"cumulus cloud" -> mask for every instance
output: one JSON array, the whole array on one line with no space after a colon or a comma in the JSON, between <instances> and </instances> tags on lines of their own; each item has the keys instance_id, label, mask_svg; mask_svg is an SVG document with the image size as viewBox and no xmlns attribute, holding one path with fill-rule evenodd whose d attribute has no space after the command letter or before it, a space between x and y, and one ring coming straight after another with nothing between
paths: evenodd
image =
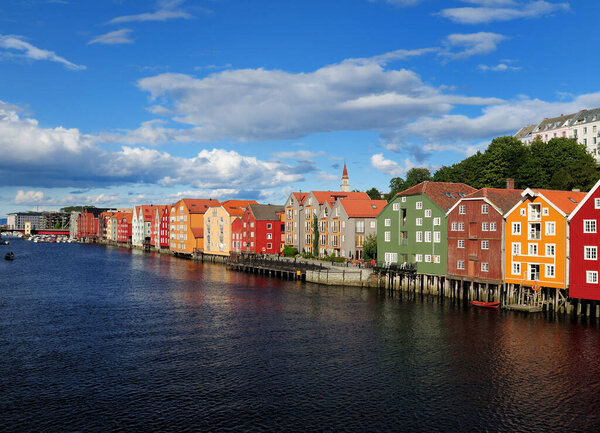
<instances>
[{"instance_id":1,"label":"cumulus cloud","mask_svg":"<svg viewBox=\"0 0 600 433\"><path fill-rule=\"evenodd\" d=\"M439 56L454 60L466 58L476 55L485 54L495 51L499 43L506 39L506 36L500 34L488 32L479 32L468 34L452 34L447 36L445 42L446 49L438 54Z\"/></svg>"},{"instance_id":2,"label":"cumulus cloud","mask_svg":"<svg viewBox=\"0 0 600 433\"><path fill-rule=\"evenodd\" d=\"M23 36L13 35L0 35L0 59L5 58L22 58L32 60L45 60L60 63L70 70L85 70L87 66L75 64L58 55L52 51L38 48L24 40Z\"/></svg>"},{"instance_id":3,"label":"cumulus cloud","mask_svg":"<svg viewBox=\"0 0 600 433\"><path fill-rule=\"evenodd\" d=\"M107 23L112 24L118 24L130 22L166 21L173 19L190 19L194 16L178 7L183 4L185 0L161 0L157 2L157 7L155 11L132 15L121 16L112 19Z\"/></svg>"},{"instance_id":4,"label":"cumulus cloud","mask_svg":"<svg viewBox=\"0 0 600 433\"><path fill-rule=\"evenodd\" d=\"M543 0L531 1L501 0L467 0L468 3L475 4L475 7L470 7L448 8L440 11L439 15L452 21L463 24L475 24L488 23L496 21L506 21L523 18L540 18L557 12L570 10L570 3L551 3Z\"/></svg>"},{"instance_id":5,"label":"cumulus cloud","mask_svg":"<svg viewBox=\"0 0 600 433\"><path fill-rule=\"evenodd\" d=\"M272 188L302 180L305 172L315 170L314 163L301 161L297 167L277 161L266 161L222 149L203 149L193 157L180 157L144 147L124 146L119 151L107 151L99 146L98 137L82 134L76 129L41 127L35 119L21 118L17 113L6 108L7 104L0 104L0 148L4 149L0 163L0 173L5 185L40 186L52 187L78 185L81 189L88 186L109 185L127 183L143 183L169 186L178 185L187 185L197 188L212 189L233 188L246 189L249 184L256 188Z\"/></svg>"},{"instance_id":6,"label":"cumulus cloud","mask_svg":"<svg viewBox=\"0 0 600 433\"><path fill-rule=\"evenodd\" d=\"M93 205L113 203L119 201L119 196L115 194L106 194L88 195L80 193L73 193L60 197L48 197L43 191L37 190L30 190L26 191L22 190L18 190L13 202L14 204L21 205L36 206L40 205L57 206L74 205L84 203L88 205Z\"/></svg>"},{"instance_id":7,"label":"cumulus cloud","mask_svg":"<svg viewBox=\"0 0 600 433\"><path fill-rule=\"evenodd\" d=\"M109 32L98 36L89 41L88 44L102 44L109 45L126 44L130 44L134 42L134 39L130 37L131 29L121 29L115 31Z\"/></svg>"},{"instance_id":8,"label":"cumulus cloud","mask_svg":"<svg viewBox=\"0 0 600 433\"><path fill-rule=\"evenodd\" d=\"M386 159L382 153L371 155L371 165L378 170L382 172L391 176L401 176L405 175L408 170L415 167L415 166L408 158L404 160L404 164L403 166L392 160Z\"/></svg>"},{"instance_id":9,"label":"cumulus cloud","mask_svg":"<svg viewBox=\"0 0 600 433\"><path fill-rule=\"evenodd\" d=\"M25 204L29 205L42 203L45 199L45 195L42 191L38 191L30 190L28 191L18 190L13 202L16 204Z\"/></svg>"},{"instance_id":10,"label":"cumulus cloud","mask_svg":"<svg viewBox=\"0 0 600 433\"><path fill-rule=\"evenodd\" d=\"M191 126L180 130L169 129L160 123L143 124L141 129L114 136L111 140L132 144L142 139L158 143L169 141L208 141L229 138L241 141L299 138L314 133L349 130L375 130L401 126L416 117L440 115L450 112L455 104L484 105L502 102L496 98L469 97L447 93L447 89L426 85L417 74L405 69L386 69L384 63L394 56L383 55L369 59L353 59L305 73L291 73L279 70L249 69L221 71L200 79L184 74L166 73L141 79L138 83L139 88L150 93L151 112ZM473 42L463 51L480 52L486 51L494 38L488 37L485 41ZM458 58L462 54L452 53Z\"/></svg>"}]
</instances>

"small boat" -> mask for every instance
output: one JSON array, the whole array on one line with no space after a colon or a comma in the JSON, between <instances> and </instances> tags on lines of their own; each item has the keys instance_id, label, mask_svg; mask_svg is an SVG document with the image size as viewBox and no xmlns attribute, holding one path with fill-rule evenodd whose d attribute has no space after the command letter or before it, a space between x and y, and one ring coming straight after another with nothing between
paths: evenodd
<instances>
[{"instance_id":1,"label":"small boat","mask_svg":"<svg viewBox=\"0 0 600 433\"><path fill-rule=\"evenodd\" d=\"M10 253L6 253L4 258L6 259L4 260L14 260L14 253L12 252L8 252Z\"/></svg>"},{"instance_id":2,"label":"small boat","mask_svg":"<svg viewBox=\"0 0 600 433\"><path fill-rule=\"evenodd\" d=\"M500 306L500 302L492 302L474 301L469 302L474 306L485 308L489 308L496 309Z\"/></svg>"},{"instance_id":3,"label":"small boat","mask_svg":"<svg viewBox=\"0 0 600 433\"><path fill-rule=\"evenodd\" d=\"M9 245L10 242L7 240L0 240L0 245Z\"/></svg>"}]
</instances>

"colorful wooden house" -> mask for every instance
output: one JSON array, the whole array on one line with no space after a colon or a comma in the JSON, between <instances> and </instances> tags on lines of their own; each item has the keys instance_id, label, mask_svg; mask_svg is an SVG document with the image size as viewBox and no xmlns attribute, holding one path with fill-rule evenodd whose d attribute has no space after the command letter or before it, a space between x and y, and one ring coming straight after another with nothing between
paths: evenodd
<instances>
[{"instance_id":1,"label":"colorful wooden house","mask_svg":"<svg viewBox=\"0 0 600 433\"><path fill-rule=\"evenodd\" d=\"M170 243L170 214L172 205L167 205L163 208L160 220L159 236L160 240L160 249L169 249Z\"/></svg>"},{"instance_id":2,"label":"colorful wooden house","mask_svg":"<svg viewBox=\"0 0 600 433\"><path fill-rule=\"evenodd\" d=\"M447 231L446 212L459 200L476 191L475 189L465 184L427 181L399 193L383 210L377 218L377 260L379 264L411 264L415 266L418 273L427 275L440 276L445 276L447 271Z\"/></svg>"},{"instance_id":3,"label":"colorful wooden house","mask_svg":"<svg viewBox=\"0 0 600 433\"><path fill-rule=\"evenodd\" d=\"M204 254L209 254L223 256L228 256L231 250L232 228L233 221L242 217L249 204L257 202L252 200L230 200L217 205L213 206L208 209L204 216Z\"/></svg>"},{"instance_id":4,"label":"colorful wooden house","mask_svg":"<svg viewBox=\"0 0 600 433\"><path fill-rule=\"evenodd\" d=\"M558 298L559 293L564 296L564 292L567 288L568 264L568 238L569 234L567 218L584 199L587 194L579 192L535 189L526 189L522 194L522 198L510 211L505 214L506 233L505 250L505 280L507 284L530 288L537 291L541 288L555 289Z\"/></svg>"},{"instance_id":5,"label":"colorful wooden house","mask_svg":"<svg viewBox=\"0 0 600 433\"><path fill-rule=\"evenodd\" d=\"M280 216L284 206L265 204L259 204L253 203L248 205L241 219L241 234L242 240L241 251L259 254L278 254L281 250L281 234L283 229Z\"/></svg>"},{"instance_id":6,"label":"colorful wooden house","mask_svg":"<svg viewBox=\"0 0 600 433\"><path fill-rule=\"evenodd\" d=\"M169 230L170 234L169 245L170 250L176 254L191 255L195 252L202 252L204 249L204 215L209 208L219 204L219 200L207 199L182 199L172 205L169 214Z\"/></svg>"},{"instance_id":7,"label":"colorful wooden house","mask_svg":"<svg viewBox=\"0 0 600 433\"><path fill-rule=\"evenodd\" d=\"M243 235L245 231L243 228L242 218L235 219L232 223L231 228L231 252L239 253L243 251Z\"/></svg>"},{"instance_id":8,"label":"colorful wooden house","mask_svg":"<svg viewBox=\"0 0 600 433\"><path fill-rule=\"evenodd\" d=\"M598 227L600 219L600 180L578 205L568 218L569 224L569 297L581 299L600 301L600 285L599 281L600 263L598 256L598 252L600 248L600 231Z\"/></svg>"},{"instance_id":9,"label":"colorful wooden house","mask_svg":"<svg viewBox=\"0 0 600 433\"><path fill-rule=\"evenodd\" d=\"M118 213L116 217L117 223L117 236L116 241L120 243L127 244L131 243L132 233L132 223L133 213Z\"/></svg>"},{"instance_id":10,"label":"colorful wooden house","mask_svg":"<svg viewBox=\"0 0 600 433\"><path fill-rule=\"evenodd\" d=\"M459 200L447 213L447 278L451 280L466 281L477 284L477 289L482 285L493 285L492 290L498 290L504 281L504 270L505 226L503 216L517 204L521 199L522 190L483 188Z\"/></svg>"}]
</instances>

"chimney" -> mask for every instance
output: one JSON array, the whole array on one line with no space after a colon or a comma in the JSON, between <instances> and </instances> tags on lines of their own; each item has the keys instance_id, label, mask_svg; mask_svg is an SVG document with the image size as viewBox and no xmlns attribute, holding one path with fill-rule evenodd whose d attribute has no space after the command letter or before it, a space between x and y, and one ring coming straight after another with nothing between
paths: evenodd
<instances>
[{"instance_id":1,"label":"chimney","mask_svg":"<svg viewBox=\"0 0 600 433\"><path fill-rule=\"evenodd\" d=\"M507 178L506 181L506 189L514 189L514 179L510 178Z\"/></svg>"},{"instance_id":2,"label":"chimney","mask_svg":"<svg viewBox=\"0 0 600 433\"><path fill-rule=\"evenodd\" d=\"M572 192L580 192L580 189L578 188L574 188L573 187Z\"/></svg>"}]
</instances>

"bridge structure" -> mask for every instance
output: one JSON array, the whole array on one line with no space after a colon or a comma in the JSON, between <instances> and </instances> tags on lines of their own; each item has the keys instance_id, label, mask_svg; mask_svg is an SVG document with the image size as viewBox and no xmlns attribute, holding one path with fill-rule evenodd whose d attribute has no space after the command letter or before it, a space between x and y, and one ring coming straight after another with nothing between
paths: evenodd
<instances>
[{"instance_id":1,"label":"bridge structure","mask_svg":"<svg viewBox=\"0 0 600 433\"><path fill-rule=\"evenodd\" d=\"M31 234L43 235L66 236L70 236L70 229L32 229ZM1 228L0 231L1 233L8 232L19 232L24 234L26 230L14 230L5 228Z\"/></svg>"}]
</instances>

